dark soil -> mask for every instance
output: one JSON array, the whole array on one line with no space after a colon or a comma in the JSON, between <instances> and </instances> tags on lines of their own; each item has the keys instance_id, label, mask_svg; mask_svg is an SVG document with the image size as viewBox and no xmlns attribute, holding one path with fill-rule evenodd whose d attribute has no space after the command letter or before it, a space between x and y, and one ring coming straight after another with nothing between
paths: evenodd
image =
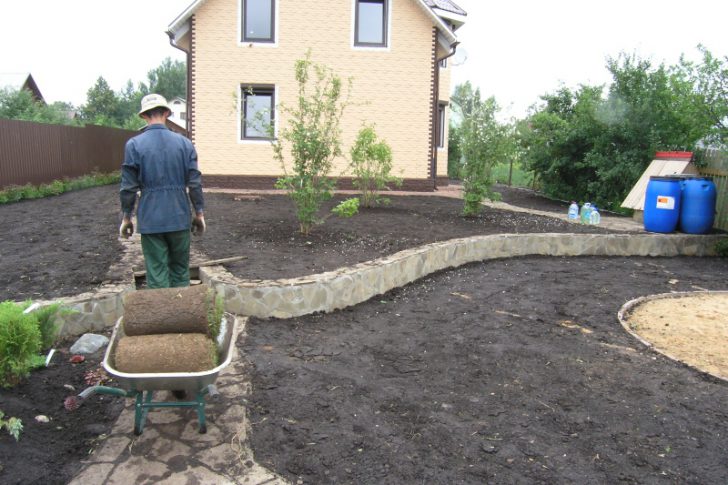
<instances>
[{"instance_id":1,"label":"dark soil","mask_svg":"<svg viewBox=\"0 0 728 485\"><path fill-rule=\"evenodd\" d=\"M55 354L49 367L33 371L29 379L10 389L0 389L0 409L9 417L21 418L24 428L17 443L4 429L0 431L0 484L63 484L68 482L79 469L81 461L97 447L111 428L123 408L123 399L106 396L92 396L75 412L66 411L63 404L65 397L76 394L88 386L84 380L85 372L99 370L104 351L87 357L83 363L73 364L68 361L70 356L66 348ZM49 423L39 423L34 418L39 415L44 415L51 419ZM64 385L73 386L74 390L64 387Z\"/></svg>"},{"instance_id":2,"label":"dark soil","mask_svg":"<svg viewBox=\"0 0 728 485\"><path fill-rule=\"evenodd\" d=\"M493 482L566 481L608 481L604 477L637 481L719 482L727 473L716 457L726 452L726 386L646 351L622 351L612 345L637 346L615 324L616 307L628 297L696 285L713 289L724 288L726 262L713 260L571 259L531 258L483 264L443 273L346 311L283 322L254 322L245 348L254 369L253 437L257 458L285 475L306 477L306 483L481 483L491 476ZM375 258L424 243L475 234L542 232L602 231L540 217L487 209L475 221L460 218L461 201L427 196L393 198L391 208L366 210L351 220L330 219L306 239L297 234L292 202L277 195L237 200L232 195L207 194L208 235L193 241L193 248L210 258L244 255L249 259L229 268L244 278L273 278L305 275ZM117 281L108 269L120 259L118 186L107 186L68 193L57 197L0 206L5 231L0 234L0 300L52 299L90 291L107 281ZM123 399L95 395L73 414L63 410L63 398L84 389L84 372L98 368L101 354L72 366L67 352L56 355L53 366L34 372L16 388L0 390L0 410L23 421L25 428L19 442L0 430L0 483L67 483L82 458L95 448L120 412ZM568 318L595 332L588 335L553 322ZM48 415L50 424L36 423L38 414ZM665 284L669 278L681 279L675 287ZM676 273L669 276L654 261Z\"/></svg>"},{"instance_id":3,"label":"dark soil","mask_svg":"<svg viewBox=\"0 0 728 485\"><path fill-rule=\"evenodd\" d=\"M552 199L530 189L515 187L509 187L506 185L494 185L493 190L501 195L501 201L517 207L546 211L557 212L565 214L568 212L569 202Z\"/></svg>"},{"instance_id":4,"label":"dark soil","mask_svg":"<svg viewBox=\"0 0 728 485\"><path fill-rule=\"evenodd\" d=\"M284 195L243 197L227 194L208 194L206 198L206 218L209 222L207 235L195 242L197 248L212 259L246 255L245 261L226 265L227 269L237 276L249 279L273 279L308 275L328 271L384 256L406 249L433 242L474 235L510 233L579 232L607 232L602 228L573 224L552 218L485 207L479 217L467 218L461 216L463 200L436 196L392 196L389 207L361 209L359 214L350 219L330 218L322 225L315 227L309 236L299 234L293 203ZM331 207L344 198L337 197L326 206ZM548 206L542 210L551 209L551 201L541 198Z\"/></svg>"},{"instance_id":5,"label":"dark soil","mask_svg":"<svg viewBox=\"0 0 728 485\"><path fill-rule=\"evenodd\" d=\"M253 449L258 462L297 483L333 484L632 483L724 483L728 474L728 385L644 348L621 328L615 315L623 303L635 297L659 292L728 289L728 261L716 259L666 258L570 258L529 257L474 264L434 275L343 311L284 320L252 320L240 348L249 363L253 389L249 404Z\"/></svg>"},{"instance_id":6,"label":"dark soil","mask_svg":"<svg viewBox=\"0 0 728 485\"><path fill-rule=\"evenodd\" d=\"M109 278L107 274L109 267L121 257L121 246L118 240L118 226L120 218L118 187L114 185L80 190L42 199L24 201L0 206L0 218L4 227L0 234L0 301L8 300L45 299L76 295L99 286Z\"/></svg>"}]
</instances>

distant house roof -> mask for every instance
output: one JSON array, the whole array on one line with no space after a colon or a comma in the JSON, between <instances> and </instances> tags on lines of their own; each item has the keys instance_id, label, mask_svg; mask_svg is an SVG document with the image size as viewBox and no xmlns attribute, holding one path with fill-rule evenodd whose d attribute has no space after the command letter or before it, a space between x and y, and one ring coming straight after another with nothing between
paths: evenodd
<instances>
[{"instance_id":1,"label":"distant house roof","mask_svg":"<svg viewBox=\"0 0 728 485\"><path fill-rule=\"evenodd\" d=\"M423 8L433 21L437 25L441 28L442 32L449 43L453 44L458 41L453 31L465 22L461 17L467 16L466 12L450 0L413 0ZM168 26L168 32L173 40L176 42L186 34L188 30L187 21L207 0L195 0ZM453 15L442 16L447 18L453 23L444 22L437 11L446 12ZM454 16L458 18L451 18Z\"/></svg>"},{"instance_id":2,"label":"distant house roof","mask_svg":"<svg viewBox=\"0 0 728 485\"><path fill-rule=\"evenodd\" d=\"M23 73L0 73L0 89L9 88L16 90L26 89L31 92L31 93L36 100L45 104L45 101L38 87L31 74L27 72Z\"/></svg>"}]
</instances>

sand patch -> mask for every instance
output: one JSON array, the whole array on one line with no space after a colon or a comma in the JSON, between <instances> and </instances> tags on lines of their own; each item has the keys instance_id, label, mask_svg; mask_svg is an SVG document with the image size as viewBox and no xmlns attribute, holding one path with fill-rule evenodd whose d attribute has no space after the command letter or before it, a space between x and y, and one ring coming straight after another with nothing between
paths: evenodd
<instances>
[{"instance_id":1,"label":"sand patch","mask_svg":"<svg viewBox=\"0 0 728 485\"><path fill-rule=\"evenodd\" d=\"M644 301L633 307L626 315L625 321L631 330L658 350L689 365L722 378L728 380L728 293L692 293Z\"/></svg>"}]
</instances>

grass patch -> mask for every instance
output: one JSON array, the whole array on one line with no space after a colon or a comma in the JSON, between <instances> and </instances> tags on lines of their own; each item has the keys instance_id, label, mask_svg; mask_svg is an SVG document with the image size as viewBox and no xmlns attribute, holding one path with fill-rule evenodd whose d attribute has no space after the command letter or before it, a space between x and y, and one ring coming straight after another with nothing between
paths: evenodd
<instances>
[{"instance_id":1,"label":"grass patch","mask_svg":"<svg viewBox=\"0 0 728 485\"><path fill-rule=\"evenodd\" d=\"M58 195L63 193L92 187L119 183L121 179L121 173L118 171L107 174L96 172L76 178L71 179L55 180L51 183L38 185L27 184L22 186L8 186L0 191L0 204L6 204L31 199L35 199Z\"/></svg>"},{"instance_id":2,"label":"grass patch","mask_svg":"<svg viewBox=\"0 0 728 485\"><path fill-rule=\"evenodd\" d=\"M514 162L511 177L511 186L520 187L526 187L531 188L533 184L533 173L525 171L519 162ZM494 166L492 170L492 180L500 184L508 184L509 176L510 164L506 163L502 163Z\"/></svg>"}]
</instances>

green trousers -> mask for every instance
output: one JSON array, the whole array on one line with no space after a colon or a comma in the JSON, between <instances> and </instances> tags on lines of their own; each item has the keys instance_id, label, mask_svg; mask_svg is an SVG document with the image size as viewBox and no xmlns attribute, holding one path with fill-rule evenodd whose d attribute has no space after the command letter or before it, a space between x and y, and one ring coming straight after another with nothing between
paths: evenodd
<instances>
[{"instance_id":1,"label":"green trousers","mask_svg":"<svg viewBox=\"0 0 728 485\"><path fill-rule=\"evenodd\" d=\"M158 288L181 287L189 286L190 281L189 268L190 236L190 230L153 234L141 234L142 249L145 261L147 287L151 289Z\"/></svg>"}]
</instances>

